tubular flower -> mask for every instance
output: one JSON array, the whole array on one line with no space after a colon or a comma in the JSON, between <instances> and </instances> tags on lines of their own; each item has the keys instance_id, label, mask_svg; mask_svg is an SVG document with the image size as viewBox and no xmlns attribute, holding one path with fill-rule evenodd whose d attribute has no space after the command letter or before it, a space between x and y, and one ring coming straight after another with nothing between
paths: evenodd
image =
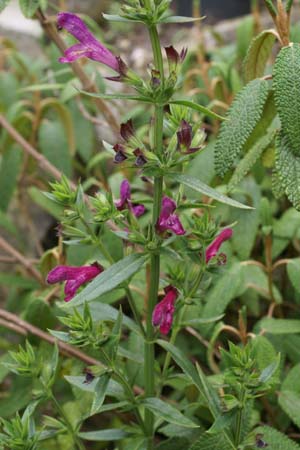
<instances>
[{"instance_id":1,"label":"tubular flower","mask_svg":"<svg viewBox=\"0 0 300 450\"><path fill-rule=\"evenodd\" d=\"M175 308L175 302L179 294L177 289L170 285L164 288L166 296L154 307L152 318L152 322L153 326L158 327L159 325L160 332L165 335L169 333L172 325Z\"/></svg>"},{"instance_id":2,"label":"tubular flower","mask_svg":"<svg viewBox=\"0 0 300 450\"><path fill-rule=\"evenodd\" d=\"M64 300L67 302L73 298L80 286L93 279L104 270L102 266L96 262L88 266L68 266L60 265L56 267L50 271L47 277L47 281L49 284L53 284L61 282L66 281L64 292L66 296Z\"/></svg>"},{"instance_id":3,"label":"tubular flower","mask_svg":"<svg viewBox=\"0 0 300 450\"><path fill-rule=\"evenodd\" d=\"M162 207L161 212L156 224L156 229L158 233L162 233L166 231L171 231L178 235L182 235L186 233L182 225L178 216L174 212L177 206L175 201L168 197L164 197L162 201Z\"/></svg>"},{"instance_id":4,"label":"tubular flower","mask_svg":"<svg viewBox=\"0 0 300 450\"><path fill-rule=\"evenodd\" d=\"M193 153L199 150L202 147L195 147L191 148L192 140L193 137L192 132L192 127L187 121L183 120L181 122L179 131L177 133L177 140L180 150L183 149L186 151L183 153L188 154Z\"/></svg>"},{"instance_id":5,"label":"tubular flower","mask_svg":"<svg viewBox=\"0 0 300 450\"><path fill-rule=\"evenodd\" d=\"M228 240L232 237L233 231L231 228L225 228L225 229L221 231L221 232L208 247L207 246L205 257L206 255L206 263L208 263L212 258L216 256L223 242L227 241ZM221 255L220 255L224 260L224 256L222 253Z\"/></svg>"},{"instance_id":6,"label":"tubular flower","mask_svg":"<svg viewBox=\"0 0 300 450\"><path fill-rule=\"evenodd\" d=\"M60 63L70 63L82 57L86 57L92 60L97 61L106 65L119 73L123 73L125 68L123 61L112 53L94 37L85 24L79 17L74 14L67 12L60 12L57 17L58 27L65 29L80 42L65 50L63 57L59 58Z\"/></svg>"},{"instance_id":7,"label":"tubular flower","mask_svg":"<svg viewBox=\"0 0 300 450\"><path fill-rule=\"evenodd\" d=\"M169 65L171 71L177 69L177 67L178 63L182 63L184 60L187 54L187 48L183 48L180 53L172 46L168 46L170 47L165 47L165 49Z\"/></svg>"},{"instance_id":8,"label":"tubular flower","mask_svg":"<svg viewBox=\"0 0 300 450\"><path fill-rule=\"evenodd\" d=\"M133 205L131 201L131 190L130 185L127 179L126 179L122 181L120 188L120 196L121 198L119 200L115 201L115 205L118 210L121 211L127 208L132 211L135 216L139 217L145 213L145 206L141 204L137 204Z\"/></svg>"}]
</instances>

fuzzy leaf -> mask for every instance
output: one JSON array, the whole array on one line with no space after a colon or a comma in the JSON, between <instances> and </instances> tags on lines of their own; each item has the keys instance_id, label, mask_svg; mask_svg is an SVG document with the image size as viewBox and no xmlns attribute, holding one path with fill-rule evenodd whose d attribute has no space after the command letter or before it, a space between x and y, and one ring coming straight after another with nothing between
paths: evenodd
<instances>
[{"instance_id":1,"label":"fuzzy leaf","mask_svg":"<svg viewBox=\"0 0 300 450\"><path fill-rule=\"evenodd\" d=\"M300 428L300 394L295 392L296 391L290 390L285 390L279 393L279 403L284 412L288 415L291 420Z\"/></svg>"},{"instance_id":2,"label":"fuzzy leaf","mask_svg":"<svg viewBox=\"0 0 300 450\"><path fill-rule=\"evenodd\" d=\"M141 403L144 407L150 411L158 417L170 423L176 424L184 427L191 428L196 428L199 426L183 415L179 410L167 403L163 401L158 398L147 398L141 401Z\"/></svg>"},{"instance_id":3,"label":"fuzzy leaf","mask_svg":"<svg viewBox=\"0 0 300 450\"><path fill-rule=\"evenodd\" d=\"M290 149L295 155L300 156L300 98L299 94L300 88L300 44L291 44L287 47L282 48L275 62L273 76L273 84L276 106L281 121L283 132L287 137Z\"/></svg>"},{"instance_id":4,"label":"fuzzy leaf","mask_svg":"<svg viewBox=\"0 0 300 450\"><path fill-rule=\"evenodd\" d=\"M216 171L220 176L224 176L234 163L240 154L244 145L260 119L269 92L268 81L257 79L252 81L242 89L236 97L231 106L226 117L228 120L223 122L220 133L215 146L215 157Z\"/></svg>"},{"instance_id":5,"label":"fuzzy leaf","mask_svg":"<svg viewBox=\"0 0 300 450\"><path fill-rule=\"evenodd\" d=\"M245 177L252 167L260 157L266 148L270 145L274 138L276 134L276 130L271 130L264 136L259 139L256 143L247 153L244 158L240 161L235 170L230 180L228 187L229 192L233 190L242 180Z\"/></svg>"},{"instance_id":6,"label":"fuzzy leaf","mask_svg":"<svg viewBox=\"0 0 300 450\"><path fill-rule=\"evenodd\" d=\"M268 29L270 30L265 30L253 39L246 55L244 63L244 73L245 81L248 82L256 78L262 77L264 75L265 69L267 62L270 57L272 48L274 44L276 37L278 40L278 33L273 29Z\"/></svg>"},{"instance_id":7,"label":"fuzzy leaf","mask_svg":"<svg viewBox=\"0 0 300 450\"><path fill-rule=\"evenodd\" d=\"M290 141L287 136L281 133L276 140L276 157L275 166L282 188L290 201L297 210L300 210L300 157L295 155L290 146Z\"/></svg>"},{"instance_id":8,"label":"fuzzy leaf","mask_svg":"<svg viewBox=\"0 0 300 450\"><path fill-rule=\"evenodd\" d=\"M254 434L261 434L264 442L268 445L267 449L274 450L300 450L300 447L295 442L291 440L286 436L273 428L266 426L262 426L264 427L259 427L254 430Z\"/></svg>"},{"instance_id":9,"label":"fuzzy leaf","mask_svg":"<svg viewBox=\"0 0 300 450\"><path fill-rule=\"evenodd\" d=\"M71 302L65 304L62 308L67 309L78 306L86 302L90 302L94 300L98 297L112 290L133 275L143 266L147 259L147 256L140 254L132 254L119 261L104 271L99 275L90 283L77 295L73 298Z\"/></svg>"},{"instance_id":10,"label":"fuzzy leaf","mask_svg":"<svg viewBox=\"0 0 300 450\"><path fill-rule=\"evenodd\" d=\"M212 435L205 433L188 449L191 450L232 450L232 446L224 440L224 435L221 433L214 435Z\"/></svg>"},{"instance_id":11,"label":"fuzzy leaf","mask_svg":"<svg viewBox=\"0 0 300 450\"><path fill-rule=\"evenodd\" d=\"M193 177L181 174L172 173L168 175L168 176L178 182L198 192L214 199L220 202L237 208L246 209L254 209L251 207L243 204L220 193L216 190L203 183L199 180Z\"/></svg>"}]
</instances>

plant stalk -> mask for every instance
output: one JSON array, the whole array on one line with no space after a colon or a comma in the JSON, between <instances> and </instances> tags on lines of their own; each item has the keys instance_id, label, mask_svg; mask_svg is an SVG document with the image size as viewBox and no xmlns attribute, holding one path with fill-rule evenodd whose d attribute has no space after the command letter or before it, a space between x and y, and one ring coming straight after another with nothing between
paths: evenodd
<instances>
[{"instance_id":1,"label":"plant stalk","mask_svg":"<svg viewBox=\"0 0 300 450\"><path fill-rule=\"evenodd\" d=\"M146 319L146 336L144 352L145 360L145 393L147 397L153 397L155 393L154 364L155 366L154 343L154 331L152 323L152 316L155 305L157 301L159 287L160 265L160 254L158 249L157 253L151 254L150 269L150 286L147 306ZM155 106L154 127L154 153L159 156L162 154L163 138L163 108L160 104ZM163 62L160 43L158 33L156 27L152 25L148 28L152 47L155 66L159 71L162 85L164 84L164 79ZM161 206L163 185L163 176L156 176L154 179L154 198L152 220L152 230L155 234L155 228L158 217L159 218ZM145 414L145 424L147 432L148 441L147 446L147 450L153 450L154 414L146 409Z\"/></svg>"}]
</instances>

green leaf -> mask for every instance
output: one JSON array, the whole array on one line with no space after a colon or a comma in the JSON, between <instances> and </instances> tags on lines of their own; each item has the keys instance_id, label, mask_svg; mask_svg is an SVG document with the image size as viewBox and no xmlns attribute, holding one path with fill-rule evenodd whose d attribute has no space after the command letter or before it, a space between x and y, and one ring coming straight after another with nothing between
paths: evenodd
<instances>
[{"instance_id":1,"label":"green leaf","mask_svg":"<svg viewBox=\"0 0 300 450\"><path fill-rule=\"evenodd\" d=\"M0 209L0 228L2 228L13 235L17 236L17 229L15 225L11 219L2 211Z\"/></svg>"},{"instance_id":2,"label":"green leaf","mask_svg":"<svg viewBox=\"0 0 300 450\"><path fill-rule=\"evenodd\" d=\"M111 375L108 373L104 373L99 379L95 387L95 394L93 402L90 413L90 415L94 415L95 414L99 411L103 404L107 392L108 384L110 380Z\"/></svg>"},{"instance_id":3,"label":"green leaf","mask_svg":"<svg viewBox=\"0 0 300 450\"><path fill-rule=\"evenodd\" d=\"M293 5L294 1L295 0L287 0L286 5L286 11L289 13Z\"/></svg>"},{"instance_id":4,"label":"green leaf","mask_svg":"<svg viewBox=\"0 0 300 450\"><path fill-rule=\"evenodd\" d=\"M259 325L260 329L264 329L267 333L278 335L298 333L300 333L300 320L294 319L279 319L269 318L265 318L260 321Z\"/></svg>"},{"instance_id":5,"label":"green leaf","mask_svg":"<svg viewBox=\"0 0 300 450\"><path fill-rule=\"evenodd\" d=\"M273 362L264 369L262 371L259 377L259 381L262 383L267 383L273 377L277 370L280 364L280 354L279 354L274 362Z\"/></svg>"},{"instance_id":6,"label":"green leaf","mask_svg":"<svg viewBox=\"0 0 300 450\"><path fill-rule=\"evenodd\" d=\"M131 434L119 428L117 429L109 429L96 431L86 432L82 432L78 434L79 437L85 440L92 441L115 441L123 439L129 436Z\"/></svg>"},{"instance_id":7,"label":"green leaf","mask_svg":"<svg viewBox=\"0 0 300 450\"><path fill-rule=\"evenodd\" d=\"M100 98L104 100L128 100L141 102L148 103L154 103L154 100L148 97L146 97L139 95L135 95L119 93L115 94L106 94L96 93L98 94L88 92L81 90L79 90L80 93L85 95L88 96L96 98Z\"/></svg>"},{"instance_id":8,"label":"green leaf","mask_svg":"<svg viewBox=\"0 0 300 450\"><path fill-rule=\"evenodd\" d=\"M300 292L300 258L296 258L291 260L290 260L287 265L287 273L290 280L294 288L297 292Z\"/></svg>"},{"instance_id":9,"label":"green leaf","mask_svg":"<svg viewBox=\"0 0 300 450\"><path fill-rule=\"evenodd\" d=\"M85 376L65 376L64 378L72 385L79 389L83 391L94 393L98 382L98 378L96 378L90 383L85 383ZM124 391L122 386L114 380L110 379L107 388L106 395L119 399L124 399Z\"/></svg>"},{"instance_id":10,"label":"green leaf","mask_svg":"<svg viewBox=\"0 0 300 450\"><path fill-rule=\"evenodd\" d=\"M211 117L218 120L225 120L225 118L224 117L217 114L205 107L199 104L192 101L176 99L170 101L169 104L175 104L185 106L192 109L197 111L205 115L206 116Z\"/></svg>"},{"instance_id":11,"label":"green leaf","mask_svg":"<svg viewBox=\"0 0 300 450\"><path fill-rule=\"evenodd\" d=\"M288 198L296 209L300 211L300 157L295 155L291 149L290 142L286 135L280 133L276 140L276 154L275 167L281 186Z\"/></svg>"},{"instance_id":12,"label":"green leaf","mask_svg":"<svg viewBox=\"0 0 300 450\"><path fill-rule=\"evenodd\" d=\"M136 22L143 23L142 20L130 19L123 17L119 15L103 14L102 13L103 18L109 21L118 22L129 23Z\"/></svg>"},{"instance_id":13,"label":"green leaf","mask_svg":"<svg viewBox=\"0 0 300 450\"><path fill-rule=\"evenodd\" d=\"M0 190L1 194L0 199L0 209L5 212L9 206L11 200L15 191L17 184L18 175L21 169L22 159L22 153L19 147L14 145L7 148L2 156L0 167Z\"/></svg>"},{"instance_id":14,"label":"green leaf","mask_svg":"<svg viewBox=\"0 0 300 450\"><path fill-rule=\"evenodd\" d=\"M62 89L64 88L64 84L60 83L46 83L44 84L36 84L20 88L19 91L20 92L22 93L27 92L32 92L49 91Z\"/></svg>"},{"instance_id":15,"label":"green leaf","mask_svg":"<svg viewBox=\"0 0 300 450\"><path fill-rule=\"evenodd\" d=\"M279 398L279 404L283 410L289 417L292 421L294 423L300 428L300 393L297 393L291 389L292 390L285 390L280 392L279 395L278 400Z\"/></svg>"},{"instance_id":16,"label":"green leaf","mask_svg":"<svg viewBox=\"0 0 300 450\"><path fill-rule=\"evenodd\" d=\"M112 290L132 276L143 266L147 259L147 256L140 254L132 254L119 261L101 273L78 294L72 299L72 302L66 304L61 308L66 309L78 306L86 302L90 302L104 294Z\"/></svg>"},{"instance_id":17,"label":"green leaf","mask_svg":"<svg viewBox=\"0 0 300 450\"><path fill-rule=\"evenodd\" d=\"M0 0L0 14L8 4L10 1L11 0Z\"/></svg>"},{"instance_id":18,"label":"green leaf","mask_svg":"<svg viewBox=\"0 0 300 450\"><path fill-rule=\"evenodd\" d=\"M247 83L252 80L263 76L265 72L265 68L269 58L270 58L272 48L276 39L278 39L278 33L273 29L263 31L257 36L253 39L249 48L246 56L244 62L244 76Z\"/></svg>"},{"instance_id":19,"label":"green leaf","mask_svg":"<svg viewBox=\"0 0 300 450\"><path fill-rule=\"evenodd\" d=\"M298 95L300 90L300 44L291 44L287 47L282 48L276 59L273 74L273 84L276 106L281 121L283 132L287 137L290 149L296 156L300 156L300 96Z\"/></svg>"},{"instance_id":20,"label":"green leaf","mask_svg":"<svg viewBox=\"0 0 300 450\"><path fill-rule=\"evenodd\" d=\"M39 7L40 0L19 0L19 2L22 12L23 13L25 17L30 18L34 15L36 11Z\"/></svg>"},{"instance_id":21,"label":"green leaf","mask_svg":"<svg viewBox=\"0 0 300 450\"><path fill-rule=\"evenodd\" d=\"M44 193L39 189L33 186L31 186L28 190L29 195L33 201L35 203L50 214L55 218L60 221L63 216L64 212L64 207L46 197Z\"/></svg>"},{"instance_id":22,"label":"green leaf","mask_svg":"<svg viewBox=\"0 0 300 450\"><path fill-rule=\"evenodd\" d=\"M224 434L220 433L216 435L211 435L207 433L205 433L188 449L191 450L232 450L233 447L228 443L224 440Z\"/></svg>"},{"instance_id":23,"label":"green leaf","mask_svg":"<svg viewBox=\"0 0 300 450\"><path fill-rule=\"evenodd\" d=\"M269 130L267 134L260 138L246 154L244 158L239 162L229 182L228 187L228 192L231 192L242 180L247 174L256 162L260 157L266 148L270 145L274 138L276 134L276 130Z\"/></svg>"},{"instance_id":24,"label":"green leaf","mask_svg":"<svg viewBox=\"0 0 300 450\"><path fill-rule=\"evenodd\" d=\"M159 22L157 23L188 23L197 21L202 20L205 18L203 17L194 17L176 16L170 16L166 17L163 17L157 21Z\"/></svg>"},{"instance_id":25,"label":"green leaf","mask_svg":"<svg viewBox=\"0 0 300 450\"><path fill-rule=\"evenodd\" d=\"M265 103L267 99L269 91L268 81L260 79L256 79L247 84L239 93L234 100L226 116L227 120L222 124L220 133L215 146L215 161L217 173L222 177L229 170L239 156L245 144L261 117Z\"/></svg>"},{"instance_id":26,"label":"green leaf","mask_svg":"<svg viewBox=\"0 0 300 450\"><path fill-rule=\"evenodd\" d=\"M220 413L220 409L217 395L202 370L198 363L196 364L198 375L199 375L200 385L201 388L200 391L206 399L207 405L213 416L215 419Z\"/></svg>"},{"instance_id":27,"label":"green leaf","mask_svg":"<svg viewBox=\"0 0 300 450\"><path fill-rule=\"evenodd\" d=\"M216 190L203 183L199 180L193 177L177 173L171 173L167 175L174 180L198 192L214 199L220 202L237 208L246 209L254 209L251 207L243 204L220 193Z\"/></svg>"},{"instance_id":28,"label":"green leaf","mask_svg":"<svg viewBox=\"0 0 300 450\"><path fill-rule=\"evenodd\" d=\"M243 18L239 24L236 31L237 49L237 53L238 57L242 59L244 58L246 54L251 41L254 35L254 20L253 16L250 15Z\"/></svg>"},{"instance_id":29,"label":"green leaf","mask_svg":"<svg viewBox=\"0 0 300 450\"><path fill-rule=\"evenodd\" d=\"M70 152L68 148L68 139L67 141L65 130L62 124L58 121L50 121L44 119L41 124L39 130L39 145L44 156L54 165L66 175L66 176L70 178L72 171L72 163L71 156Z\"/></svg>"},{"instance_id":30,"label":"green leaf","mask_svg":"<svg viewBox=\"0 0 300 450\"><path fill-rule=\"evenodd\" d=\"M176 424L184 427L191 428L195 428L199 427L199 426L186 417L178 410L174 407L158 398L147 398L140 403L147 409L153 413L158 417L170 423Z\"/></svg>"},{"instance_id":31,"label":"green leaf","mask_svg":"<svg viewBox=\"0 0 300 450\"><path fill-rule=\"evenodd\" d=\"M199 389L200 387L200 383L199 376L196 369L193 364L189 361L185 355L179 348L168 342L163 340L158 340L157 343L163 348L171 354L171 355L174 360L183 371Z\"/></svg>"},{"instance_id":32,"label":"green leaf","mask_svg":"<svg viewBox=\"0 0 300 450\"><path fill-rule=\"evenodd\" d=\"M266 426L262 426L264 427L259 427L254 430L254 435L259 434L263 436L262 438L265 443L268 444L268 449L273 450L300 450L300 448L295 442L291 440L286 436L273 428Z\"/></svg>"}]
</instances>

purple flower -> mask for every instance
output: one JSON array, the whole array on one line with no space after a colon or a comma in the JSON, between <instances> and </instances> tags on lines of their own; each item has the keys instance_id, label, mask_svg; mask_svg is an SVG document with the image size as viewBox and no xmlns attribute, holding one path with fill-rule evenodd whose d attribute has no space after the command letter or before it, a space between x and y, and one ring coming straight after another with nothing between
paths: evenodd
<instances>
[{"instance_id":1,"label":"purple flower","mask_svg":"<svg viewBox=\"0 0 300 450\"><path fill-rule=\"evenodd\" d=\"M173 320L173 316L175 309L175 302L179 294L176 288L170 285L163 289L166 294L164 298L156 305L153 311L152 318L152 322L153 326L160 328L160 332L165 335L168 334L171 328Z\"/></svg>"},{"instance_id":2,"label":"purple flower","mask_svg":"<svg viewBox=\"0 0 300 450\"><path fill-rule=\"evenodd\" d=\"M125 149L123 145L118 143L113 146L113 150L114 150L116 154L115 155L114 162L116 163L120 163L124 162L127 158L127 157L125 153Z\"/></svg>"},{"instance_id":3,"label":"purple flower","mask_svg":"<svg viewBox=\"0 0 300 450\"><path fill-rule=\"evenodd\" d=\"M212 258L216 256L223 242L231 238L234 231L230 228L225 228L225 229L221 231L221 232L208 247L207 246L205 257L206 255L206 263L208 263ZM222 255L221 253L222 257L223 259L223 253Z\"/></svg>"},{"instance_id":4,"label":"purple flower","mask_svg":"<svg viewBox=\"0 0 300 450\"><path fill-rule=\"evenodd\" d=\"M172 46L168 46L170 47L165 47L165 49L169 65L171 71L176 70L178 63L182 63L184 60L186 56L187 52L187 48L183 48L180 53Z\"/></svg>"},{"instance_id":5,"label":"purple flower","mask_svg":"<svg viewBox=\"0 0 300 450\"><path fill-rule=\"evenodd\" d=\"M64 28L80 42L65 50L63 57L59 58L60 63L71 63L79 58L84 57L103 63L119 73L124 70L124 63L97 40L89 30L83 21L77 15L67 12L60 12L57 17L58 28Z\"/></svg>"},{"instance_id":6,"label":"purple flower","mask_svg":"<svg viewBox=\"0 0 300 450\"><path fill-rule=\"evenodd\" d=\"M131 200L131 190L130 185L127 179L126 179L122 181L120 188L120 196L121 198L119 200L115 201L115 205L118 210L121 211L128 208L130 210L131 210L136 217L139 217L145 213L145 209L144 205L140 204L135 204L134 206Z\"/></svg>"},{"instance_id":7,"label":"purple flower","mask_svg":"<svg viewBox=\"0 0 300 450\"><path fill-rule=\"evenodd\" d=\"M47 277L47 282L50 284L54 284L59 282L66 281L65 287L64 291L66 296L64 300L67 302L73 298L80 286L93 279L104 270L102 266L96 262L88 266L68 266L60 265L56 267L50 271Z\"/></svg>"},{"instance_id":8,"label":"purple flower","mask_svg":"<svg viewBox=\"0 0 300 450\"><path fill-rule=\"evenodd\" d=\"M166 231L171 231L178 235L182 235L186 233L178 217L174 212L177 206L175 201L168 197L164 197L162 201L162 207L161 212L156 224L156 229L158 233L162 233Z\"/></svg>"},{"instance_id":9,"label":"purple flower","mask_svg":"<svg viewBox=\"0 0 300 450\"><path fill-rule=\"evenodd\" d=\"M120 134L124 141L128 142L132 136L133 137L135 134L135 132L133 124L132 119L130 119L126 122L121 124L120 129Z\"/></svg>"},{"instance_id":10,"label":"purple flower","mask_svg":"<svg viewBox=\"0 0 300 450\"><path fill-rule=\"evenodd\" d=\"M188 154L193 153L200 149L202 147L197 147L191 148L192 138L192 127L187 121L183 120L181 122L181 126L178 132L177 133L177 137L178 145L180 149L182 148L186 149L184 153Z\"/></svg>"}]
</instances>

